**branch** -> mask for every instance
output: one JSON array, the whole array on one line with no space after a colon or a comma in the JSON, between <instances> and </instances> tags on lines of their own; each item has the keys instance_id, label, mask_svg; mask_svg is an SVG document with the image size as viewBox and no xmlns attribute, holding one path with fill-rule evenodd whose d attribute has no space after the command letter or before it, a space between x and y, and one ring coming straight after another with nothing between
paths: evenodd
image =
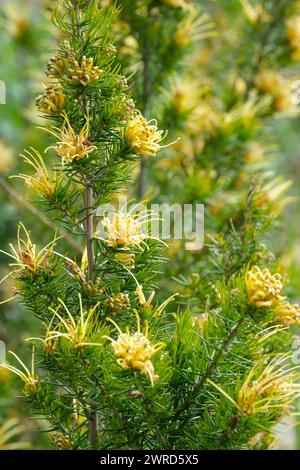
<instances>
[{"instance_id":1,"label":"branch","mask_svg":"<svg viewBox=\"0 0 300 470\"><path fill-rule=\"evenodd\" d=\"M243 322L243 318L242 317L230 331L228 336L222 344L215 356L209 363L199 383L195 385L191 393L190 397L185 400L184 402L176 412L173 418L174 421L178 419L186 410L190 408L197 396L205 384L207 380L211 375L217 366L220 359L226 353L229 346L232 341L235 337L239 328Z\"/></svg>"}]
</instances>

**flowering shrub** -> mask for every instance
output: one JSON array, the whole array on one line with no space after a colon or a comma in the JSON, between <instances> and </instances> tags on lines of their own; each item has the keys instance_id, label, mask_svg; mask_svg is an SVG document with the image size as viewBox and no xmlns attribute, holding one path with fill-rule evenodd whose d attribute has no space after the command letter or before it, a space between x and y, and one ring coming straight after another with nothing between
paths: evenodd
<instances>
[{"instance_id":1,"label":"flowering shrub","mask_svg":"<svg viewBox=\"0 0 300 470\"><path fill-rule=\"evenodd\" d=\"M295 12L282 10L282 2L268 2L260 5L241 0L238 18L250 37L254 30L259 38L258 56L252 62L248 36L243 38L244 53L235 65L235 74L224 81L224 48L234 42L230 34L215 48L216 32L227 13L223 2L218 2L215 24L192 0L154 2L139 0L112 2L61 0L54 2L53 19L59 33L57 52L47 65L47 90L35 101L45 130L52 140L45 157L33 149L24 152L23 159L33 168L34 174L19 174L36 197L36 202L80 244L80 257L67 253L57 235L42 249L32 240L33 236L20 222L16 247L10 244L11 269L8 275L15 284L14 294L42 324L42 334L27 339L32 348L31 366L14 354L0 370L13 373L22 380L29 413L36 411L50 423L52 446L61 449L258 449L270 446L274 424L293 412L295 399L299 396L297 368L290 366L293 329L299 322L299 305L290 304L284 292L287 282L284 270L262 242L277 214L289 203L287 182L270 177L265 160L272 145L266 141L267 121L296 113L294 89L271 63L287 65L278 45L295 60L296 25L288 20ZM184 239L167 249L171 259L160 278L160 293L157 286L163 256L161 240L146 231L143 223L145 214L123 209L111 217L96 210L117 198L120 191L134 192L131 176L138 172L138 195L143 197L151 187L161 203L172 195L180 204L206 202L208 218L205 246L200 252L183 251ZM198 41L204 41L211 58L203 75ZM264 52L271 19L276 34L269 58ZM173 77L184 69L187 73L184 82ZM127 76L135 69L134 84ZM105 236L98 230L101 221Z\"/></svg>"}]
</instances>

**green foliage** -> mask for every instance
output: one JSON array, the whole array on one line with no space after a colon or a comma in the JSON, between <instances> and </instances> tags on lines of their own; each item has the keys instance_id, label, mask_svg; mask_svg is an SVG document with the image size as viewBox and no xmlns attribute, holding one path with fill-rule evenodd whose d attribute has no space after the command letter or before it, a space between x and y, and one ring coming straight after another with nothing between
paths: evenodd
<instances>
[{"instance_id":1,"label":"green foliage","mask_svg":"<svg viewBox=\"0 0 300 470\"><path fill-rule=\"evenodd\" d=\"M201 40L211 41L211 23L208 17L197 9L191 12L189 2L181 2L186 8L158 1L110 2L63 0L55 2L53 20L60 32L56 55L48 63L49 88L36 102L44 121L43 129L50 134L50 150L54 160L50 171L40 155L32 149L24 155L37 172L33 175L20 175L37 194L37 203L75 238L82 251L80 259L67 251L58 237L40 250L31 240L31 234L20 226L16 247L8 254L13 260L10 274L28 313L42 321L43 336L28 339L33 348L31 368L27 367L17 356L2 368L18 375L25 382L24 395L32 412L46 419L53 446L62 449L260 449L269 447L273 427L293 410L293 402L299 393L296 368L290 365L293 330L299 323L299 306L290 305L283 295L285 280L283 271L263 242L277 213L285 204L285 183L275 190L263 164L252 167L242 159L252 142L268 135L266 121L273 118L277 96L262 98L257 81L257 64L251 68L251 77L239 77L244 87L241 94L224 76L223 50L221 45L207 70L213 77L213 84L202 88L200 71L190 61ZM178 202L207 203L208 222L206 243L201 253L179 251L162 275L162 299L172 287L168 279L175 274L180 297L172 296L163 302L154 297L163 259L162 243L142 231L143 213L135 216L123 210L110 221L95 211L130 183L132 170L141 159L156 155L162 136L157 127L144 119L131 100L135 90L139 107L148 117L157 108L157 114L175 136L184 130L181 142L189 148L179 166L170 164L171 172L161 171L154 157L149 183L159 190L158 200L169 200L171 193ZM135 85L131 87L121 71L112 40L119 23L135 40L136 51L122 58L122 34L117 37L121 58L128 73L138 63ZM172 75L182 71L185 58L189 95L193 79L201 91L191 96L176 94L179 85ZM272 41L271 56L281 63L282 51L273 46L282 41L283 19L280 15L278 33ZM278 11L275 2L263 2L267 16ZM254 26L262 29L259 42L266 42L265 19ZM215 8L220 14L226 9L221 1ZM100 235L98 228L102 222L107 236ZM249 74L245 64L235 64L239 68ZM276 29L277 21L272 19L268 26ZM159 99L162 86L166 89L163 98ZM246 35L254 33L250 27L245 28ZM244 22L236 9L237 21ZM144 178L142 163L140 178Z\"/></svg>"}]
</instances>

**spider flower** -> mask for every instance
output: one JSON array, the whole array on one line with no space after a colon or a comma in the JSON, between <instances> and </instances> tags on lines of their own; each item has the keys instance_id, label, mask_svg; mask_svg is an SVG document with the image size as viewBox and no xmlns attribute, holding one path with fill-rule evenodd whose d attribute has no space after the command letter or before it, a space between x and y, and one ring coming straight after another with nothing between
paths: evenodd
<instances>
[{"instance_id":1,"label":"spider flower","mask_svg":"<svg viewBox=\"0 0 300 470\"><path fill-rule=\"evenodd\" d=\"M95 330L94 314L99 304L97 304L87 312L83 309L81 294L79 296L80 314L79 319L72 314L64 302L60 299L57 300L63 308L67 318L65 320L64 315L60 315L59 309L55 310L52 308L48 309L54 314L49 324L44 338L34 337L28 339L42 341L46 351L51 351L56 348L56 343L59 338L64 338L70 342L74 347L80 349L86 346L100 346L100 344L92 342L89 339ZM56 327L51 327L55 321Z\"/></svg>"},{"instance_id":2,"label":"spider flower","mask_svg":"<svg viewBox=\"0 0 300 470\"><path fill-rule=\"evenodd\" d=\"M152 156L156 156L161 147L160 142L165 138L166 134L164 131L159 131L155 120L147 121L141 114L137 114L133 119L128 121L127 127L125 131L125 136L130 145L134 151L141 155L145 157Z\"/></svg>"},{"instance_id":3,"label":"spider flower","mask_svg":"<svg viewBox=\"0 0 300 470\"><path fill-rule=\"evenodd\" d=\"M264 184L261 188L259 188L253 196L253 203L254 207L261 209L266 210L271 214L275 216L279 215L284 209L287 205L293 202L294 198L288 195L288 191L291 185L291 181L287 181L279 177L272 177L269 181ZM270 176L274 176L271 173Z\"/></svg>"},{"instance_id":4,"label":"spider flower","mask_svg":"<svg viewBox=\"0 0 300 470\"><path fill-rule=\"evenodd\" d=\"M287 111L291 111L295 106L293 94L292 84L285 80L281 75L276 72L272 70L264 70L260 71L256 77L256 83L258 90L272 98L273 105L276 111L281 112Z\"/></svg>"},{"instance_id":5,"label":"spider flower","mask_svg":"<svg viewBox=\"0 0 300 470\"><path fill-rule=\"evenodd\" d=\"M4 26L10 35L18 39L22 38L24 34L25 34L31 29L32 25L32 19L30 15L30 10L25 2L21 3L15 0L10 0L10 2L5 2L1 7L2 16L4 13Z\"/></svg>"},{"instance_id":6,"label":"spider flower","mask_svg":"<svg viewBox=\"0 0 300 470\"><path fill-rule=\"evenodd\" d=\"M130 305L130 301L129 296L127 293L120 293L115 295L108 298L106 302L106 307L114 313L118 313L123 311L127 309Z\"/></svg>"},{"instance_id":7,"label":"spider flower","mask_svg":"<svg viewBox=\"0 0 300 470\"><path fill-rule=\"evenodd\" d=\"M173 39L176 46L180 47L184 47L194 42L210 37L215 36L215 31L213 31L213 23L210 19L209 14L205 14L199 15L196 11L192 11L187 15L179 22Z\"/></svg>"},{"instance_id":8,"label":"spider flower","mask_svg":"<svg viewBox=\"0 0 300 470\"><path fill-rule=\"evenodd\" d=\"M69 436L59 432L52 432L51 435L51 437L55 445L57 446L59 450L70 450L73 448L73 444Z\"/></svg>"},{"instance_id":9,"label":"spider flower","mask_svg":"<svg viewBox=\"0 0 300 470\"><path fill-rule=\"evenodd\" d=\"M297 304L291 305L288 301L284 300L278 303L274 308L275 321L284 325L288 327L292 325L299 325L300 327L300 306Z\"/></svg>"},{"instance_id":10,"label":"spider flower","mask_svg":"<svg viewBox=\"0 0 300 470\"><path fill-rule=\"evenodd\" d=\"M289 409L289 405L299 394L299 384L295 384L294 379L293 369L288 370L285 366L280 364L287 359L284 357L279 360L273 361L262 370L260 365L255 365L250 371L240 389L238 395L237 404L242 414L250 415L260 413L264 413L272 409L281 411L287 413Z\"/></svg>"},{"instance_id":11,"label":"spider flower","mask_svg":"<svg viewBox=\"0 0 300 470\"><path fill-rule=\"evenodd\" d=\"M133 206L127 211L127 203L117 211L104 217L103 218L102 223L103 237L97 236L97 238L104 241L110 248L117 248L130 249L134 247L138 247L141 249L143 245L147 246L145 239L153 239L165 243L157 238L143 232L143 225L147 223L160 220L156 218L151 210L144 210L138 211L139 204ZM121 251L117 257L122 264L130 263L134 261L125 251L123 254Z\"/></svg>"},{"instance_id":12,"label":"spider flower","mask_svg":"<svg viewBox=\"0 0 300 470\"><path fill-rule=\"evenodd\" d=\"M103 72L98 66L94 66L94 60L91 56L88 60L84 55L80 64L77 60L74 60L73 64L68 71L68 80L75 84L81 84L82 86L86 86L95 81L99 80Z\"/></svg>"},{"instance_id":13,"label":"spider flower","mask_svg":"<svg viewBox=\"0 0 300 470\"><path fill-rule=\"evenodd\" d=\"M63 57L55 56L50 59L47 65L47 74L49 78L58 78L64 74L65 73L70 60L68 57Z\"/></svg>"},{"instance_id":14,"label":"spider flower","mask_svg":"<svg viewBox=\"0 0 300 470\"><path fill-rule=\"evenodd\" d=\"M290 18L289 18L286 23L286 29L287 37L289 41L291 49L292 49L294 58L299 58L300 54L300 16L294 16Z\"/></svg>"},{"instance_id":15,"label":"spider flower","mask_svg":"<svg viewBox=\"0 0 300 470\"><path fill-rule=\"evenodd\" d=\"M23 154L21 155L26 163L33 167L35 171L34 175L19 174L18 177L22 178L25 182L28 187L33 190L38 194L46 198L50 198L54 193L58 185L62 178L57 178L55 171L52 177L49 172L45 164L43 159L39 153L35 149L31 148L31 152L25 150L25 155Z\"/></svg>"},{"instance_id":16,"label":"spider flower","mask_svg":"<svg viewBox=\"0 0 300 470\"><path fill-rule=\"evenodd\" d=\"M254 266L253 268L246 273L245 280L249 304L254 306L258 308L265 308L273 306L277 304L283 297L279 297L283 287L283 281L281 275L278 273L272 275L268 269L261 270L258 266Z\"/></svg>"},{"instance_id":17,"label":"spider flower","mask_svg":"<svg viewBox=\"0 0 300 470\"><path fill-rule=\"evenodd\" d=\"M46 90L44 94L37 97L36 100L36 104L39 111L45 114L50 115L57 115L64 109L66 102L66 98L60 86L56 85L50 85Z\"/></svg>"},{"instance_id":18,"label":"spider flower","mask_svg":"<svg viewBox=\"0 0 300 470\"><path fill-rule=\"evenodd\" d=\"M47 270L50 266L50 259L53 255L53 251L57 238L56 238L44 247L42 250L38 251L37 246L33 244L30 238L30 234L22 223L19 223L17 237L17 249L10 243L11 254L1 250L0 251L10 257L14 262L9 265L14 268L1 282L8 277L12 276L17 277L32 275L36 274L40 270ZM21 236L21 231L23 231L25 235L25 240Z\"/></svg>"},{"instance_id":19,"label":"spider flower","mask_svg":"<svg viewBox=\"0 0 300 470\"><path fill-rule=\"evenodd\" d=\"M154 371L154 367L151 358L163 347L163 343L156 343L153 346L148 338L148 324L146 323L144 335L141 331L139 314L136 314L137 320L137 331L132 334L128 327L124 333L117 324L113 320L109 319L114 325L118 331L119 335L117 340L107 337L106 338L110 340L118 363L123 369L137 369L148 376L152 386L158 378Z\"/></svg>"},{"instance_id":20,"label":"spider flower","mask_svg":"<svg viewBox=\"0 0 300 470\"><path fill-rule=\"evenodd\" d=\"M65 116L65 124L62 130L54 127L54 131L50 130L49 132L59 139L56 146L47 148L53 148L56 152L62 159L62 164L71 164L74 160L78 161L88 156L96 148L88 139L89 129L88 120L84 125L79 134L76 133L72 127L66 115Z\"/></svg>"},{"instance_id":21,"label":"spider flower","mask_svg":"<svg viewBox=\"0 0 300 470\"><path fill-rule=\"evenodd\" d=\"M251 5L251 3L247 0L240 0L240 2L244 10L245 15L250 24L256 25L258 22L262 21L266 21L270 18L266 11L264 9L262 5Z\"/></svg>"},{"instance_id":22,"label":"spider flower","mask_svg":"<svg viewBox=\"0 0 300 470\"><path fill-rule=\"evenodd\" d=\"M10 352L19 363L21 365L21 369L18 368L5 363L0 364L0 367L4 368L11 372L20 377L23 382L25 382L25 392L29 394L34 395L35 394L38 381L37 377L35 376L34 365L34 348L32 351L31 366L30 371L27 367L16 354L11 351Z\"/></svg>"}]
</instances>

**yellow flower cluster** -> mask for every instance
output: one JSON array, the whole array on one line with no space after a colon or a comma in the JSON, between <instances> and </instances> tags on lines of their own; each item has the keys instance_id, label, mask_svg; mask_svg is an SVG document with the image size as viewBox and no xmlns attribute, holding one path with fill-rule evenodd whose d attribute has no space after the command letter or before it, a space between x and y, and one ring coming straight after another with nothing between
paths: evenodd
<instances>
[{"instance_id":1,"label":"yellow flower cluster","mask_svg":"<svg viewBox=\"0 0 300 470\"><path fill-rule=\"evenodd\" d=\"M174 43L177 47L184 47L196 41L216 35L213 30L213 24L210 20L209 15L205 14L200 15L200 17L196 11L192 11L187 15L179 22L173 39Z\"/></svg>"},{"instance_id":2,"label":"yellow flower cluster","mask_svg":"<svg viewBox=\"0 0 300 470\"><path fill-rule=\"evenodd\" d=\"M35 175L20 174L19 177L23 179L28 187L36 192L40 195L46 198L50 198L54 193L58 185L62 178L57 178L55 172L53 176L54 177L50 177L47 167L45 164L43 159L39 153L32 148L32 153L25 151L27 153L25 155L21 155L25 161L35 169Z\"/></svg>"},{"instance_id":3,"label":"yellow flower cluster","mask_svg":"<svg viewBox=\"0 0 300 470\"><path fill-rule=\"evenodd\" d=\"M275 321L287 327L294 325L300 325L300 306L296 304L293 305L288 302L286 298L280 295L283 287L283 281L281 276L279 273L272 275L268 269L261 269L255 265L251 270L246 273L246 278L245 280L249 304L261 308L273 307L273 312Z\"/></svg>"},{"instance_id":4,"label":"yellow flower cluster","mask_svg":"<svg viewBox=\"0 0 300 470\"><path fill-rule=\"evenodd\" d=\"M284 300L279 303L274 307L275 321L284 325L288 327L295 324L300 326L300 306L296 304L293 305L284 299Z\"/></svg>"},{"instance_id":5,"label":"yellow flower cluster","mask_svg":"<svg viewBox=\"0 0 300 470\"><path fill-rule=\"evenodd\" d=\"M1 10L2 16L4 13L5 20L0 23L3 23L9 34L16 38L22 38L23 34L27 33L31 28L32 19L30 16L30 10L25 2L21 3L15 0L10 0L10 2L6 2L1 6Z\"/></svg>"},{"instance_id":6,"label":"yellow flower cluster","mask_svg":"<svg viewBox=\"0 0 300 470\"><path fill-rule=\"evenodd\" d=\"M34 369L34 348L32 351L31 368L29 369L24 363L16 354L11 351L10 352L20 365L21 368L19 369L16 367L9 364L4 363L0 364L0 367L5 369L13 373L19 377L25 384L25 393L27 394L34 395L36 391L37 386L39 383L39 379L36 377Z\"/></svg>"},{"instance_id":7,"label":"yellow flower cluster","mask_svg":"<svg viewBox=\"0 0 300 470\"><path fill-rule=\"evenodd\" d=\"M60 113L65 106L66 102L66 98L61 88L57 85L52 85L46 88L46 92L42 95L38 96L36 99L36 103L38 110L45 114L52 115L56 115Z\"/></svg>"},{"instance_id":8,"label":"yellow flower cluster","mask_svg":"<svg viewBox=\"0 0 300 470\"><path fill-rule=\"evenodd\" d=\"M163 131L159 131L155 120L147 121L141 114L137 114L133 119L128 122L127 127L125 132L125 136L133 150L145 157L151 156L155 156L161 147L160 142L164 139L165 135Z\"/></svg>"},{"instance_id":9,"label":"yellow flower cluster","mask_svg":"<svg viewBox=\"0 0 300 470\"><path fill-rule=\"evenodd\" d=\"M67 57L61 57L55 56L57 57L52 57L49 61L47 65L47 74L49 78L57 78L64 74L67 68L70 61L71 60Z\"/></svg>"},{"instance_id":10,"label":"yellow flower cluster","mask_svg":"<svg viewBox=\"0 0 300 470\"><path fill-rule=\"evenodd\" d=\"M290 372L283 367L279 367L280 361L270 363L261 373L259 365L254 366L250 371L239 392L237 403L241 413L248 415L265 412L272 408L279 409L283 411L288 411L288 405L292 398L297 396L299 387L293 384L292 376L287 374Z\"/></svg>"},{"instance_id":11,"label":"yellow flower cluster","mask_svg":"<svg viewBox=\"0 0 300 470\"><path fill-rule=\"evenodd\" d=\"M271 214L275 216L279 215L286 206L293 201L292 197L287 195L287 191L288 191L291 185L291 181L286 181L278 177L274 177L262 187L256 193L253 198L253 205L258 208L265 209Z\"/></svg>"},{"instance_id":12,"label":"yellow flower cluster","mask_svg":"<svg viewBox=\"0 0 300 470\"><path fill-rule=\"evenodd\" d=\"M258 266L254 266L251 270L246 273L245 280L249 304L259 308L264 308L274 306L283 298L279 296L283 287L283 283L281 275L277 273L277 274L272 275L268 269L261 270Z\"/></svg>"},{"instance_id":13,"label":"yellow flower cluster","mask_svg":"<svg viewBox=\"0 0 300 470\"><path fill-rule=\"evenodd\" d=\"M124 96L122 104L118 107L118 112L121 116L123 120L128 121L129 121L135 118L138 113L137 109L136 109L134 101L130 98Z\"/></svg>"},{"instance_id":14,"label":"yellow flower cluster","mask_svg":"<svg viewBox=\"0 0 300 470\"><path fill-rule=\"evenodd\" d=\"M57 300L60 304L56 311L51 307L49 307L49 311L53 313L53 317L49 325L44 338L38 338L43 342L45 349L51 352L55 349L55 343L59 338L63 338L71 343L74 348L81 349L87 346L102 346L98 343L90 342L90 337L92 336L94 329L94 322L95 312L98 307L98 303L92 308L87 311L84 310L80 293L79 295L80 315L79 319L73 315L64 302L60 299ZM60 307L62 306L66 315L66 321L60 313ZM59 320L55 327L51 326L54 324L54 319L56 322Z\"/></svg>"},{"instance_id":15,"label":"yellow flower cluster","mask_svg":"<svg viewBox=\"0 0 300 470\"><path fill-rule=\"evenodd\" d=\"M112 216L112 220L108 217L104 217L103 222L103 227L107 235L105 241L109 247L115 248L120 247L129 248L141 245L147 236L142 232L142 225L139 220L139 217L133 216L128 212L120 211Z\"/></svg>"},{"instance_id":16,"label":"yellow flower cluster","mask_svg":"<svg viewBox=\"0 0 300 470\"><path fill-rule=\"evenodd\" d=\"M72 449L73 445L71 439L70 441L70 437L59 432L52 432L51 435L51 437L56 446L61 450L68 450Z\"/></svg>"},{"instance_id":17,"label":"yellow flower cluster","mask_svg":"<svg viewBox=\"0 0 300 470\"><path fill-rule=\"evenodd\" d=\"M46 270L50 265L50 259L53 253L53 250L56 240L54 240L47 245L40 251L38 251L37 246L33 244L30 238L30 234L21 222L18 227L17 241L18 247L16 250L12 244L10 244L11 253L7 253L1 250L4 253L15 261L12 265L15 269L9 274L12 275L35 274L40 269ZM21 229L25 234L25 241L21 236Z\"/></svg>"},{"instance_id":18,"label":"yellow flower cluster","mask_svg":"<svg viewBox=\"0 0 300 470\"><path fill-rule=\"evenodd\" d=\"M107 299L106 306L107 304L108 309L115 313L118 313L123 311L127 309L130 305L129 294L120 293Z\"/></svg>"},{"instance_id":19,"label":"yellow flower cluster","mask_svg":"<svg viewBox=\"0 0 300 470\"><path fill-rule=\"evenodd\" d=\"M191 128L192 126L192 131L195 135L198 134L212 134L216 128L220 125L221 117L214 108L208 104L203 102L195 111L192 117Z\"/></svg>"},{"instance_id":20,"label":"yellow flower cluster","mask_svg":"<svg viewBox=\"0 0 300 470\"><path fill-rule=\"evenodd\" d=\"M62 164L67 164L71 163L75 160L77 161L82 159L90 154L96 148L88 139L89 130L88 125L88 121L84 126L80 132L80 134L76 134L74 130L66 117L66 123L63 129L59 131L59 135L55 134L60 140L54 148L56 152L62 159Z\"/></svg>"},{"instance_id":21,"label":"yellow flower cluster","mask_svg":"<svg viewBox=\"0 0 300 470\"><path fill-rule=\"evenodd\" d=\"M54 193L61 178L59 179L56 178L56 174L55 172L52 179L49 174L48 170L41 156L36 152L37 158L28 152L29 157L22 155L25 161L30 164L34 167L36 171L35 175L19 175L19 177L23 178L26 184L29 188L33 190L40 195L46 198L50 198Z\"/></svg>"},{"instance_id":22,"label":"yellow flower cluster","mask_svg":"<svg viewBox=\"0 0 300 470\"><path fill-rule=\"evenodd\" d=\"M40 168L34 176L28 176L24 177L25 182L29 188L34 190L37 193L47 198L51 197L55 191L57 183L56 180L52 180L50 179L48 174L47 174L41 169Z\"/></svg>"},{"instance_id":23,"label":"yellow flower cluster","mask_svg":"<svg viewBox=\"0 0 300 470\"><path fill-rule=\"evenodd\" d=\"M293 53L293 57L298 60L300 56L300 16L295 16L288 19L286 25L287 36Z\"/></svg>"},{"instance_id":24,"label":"yellow flower cluster","mask_svg":"<svg viewBox=\"0 0 300 470\"><path fill-rule=\"evenodd\" d=\"M91 56L88 60L84 55L80 64L77 60L74 60L73 65L68 71L68 80L75 84L80 84L86 86L92 82L99 80L103 72L98 66L94 66L94 60Z\"/></svg>"},{"instance_id":25,"label":"yellow flower cluster","mask_svg":"<svg viewBox=\"0 0 300 470\"><path fill-rule=\"evenodd\" d=\"M290 83L284 80L282 76L274 71L270 70L264 70L259 73L256 77L256 84L259 90L263 93L270 96L272 99L273 105L276 111L281 112L288 111L294 108L292 88Z\"/></svg>"},{"instance_id":26,"label":"yellow flower cluster","mask_svg":"<svg viewBox=\"0 0 300 470\"><path fill-rule=\"evenodd\" d=\"M251 5L251 3L247 0L240 0L240 4L241 3L244 10L244 12L249 22L249 23L254 25L261 21L265 21L269 19L270 19L269 15L267 14L262 5Z\"/></svg>"},{"instance_id":27,"label":"yellow flower cluster","mask_svg":"<svg viewBox=\"0 0 300 470\"><path fill-rule=\"evenodd\" d=\"M108 338L111 342L118 364L124 369L137 369L148 376L152 385L154 385L154 381L159 377L154 372L154 367L151 361L151 359L155 353L159 351L163 346L163 343L158 343L153 346L147 337L148 333L148 328L147 324L145 334L141 333L140 328L140 320L137 314L137 329L138 331L133 334L130 333L129 328L124 334L120 329L112 320L110 320L115 326L119 334L117 341L111 338Z\"/></svg>"}]
</instances>

